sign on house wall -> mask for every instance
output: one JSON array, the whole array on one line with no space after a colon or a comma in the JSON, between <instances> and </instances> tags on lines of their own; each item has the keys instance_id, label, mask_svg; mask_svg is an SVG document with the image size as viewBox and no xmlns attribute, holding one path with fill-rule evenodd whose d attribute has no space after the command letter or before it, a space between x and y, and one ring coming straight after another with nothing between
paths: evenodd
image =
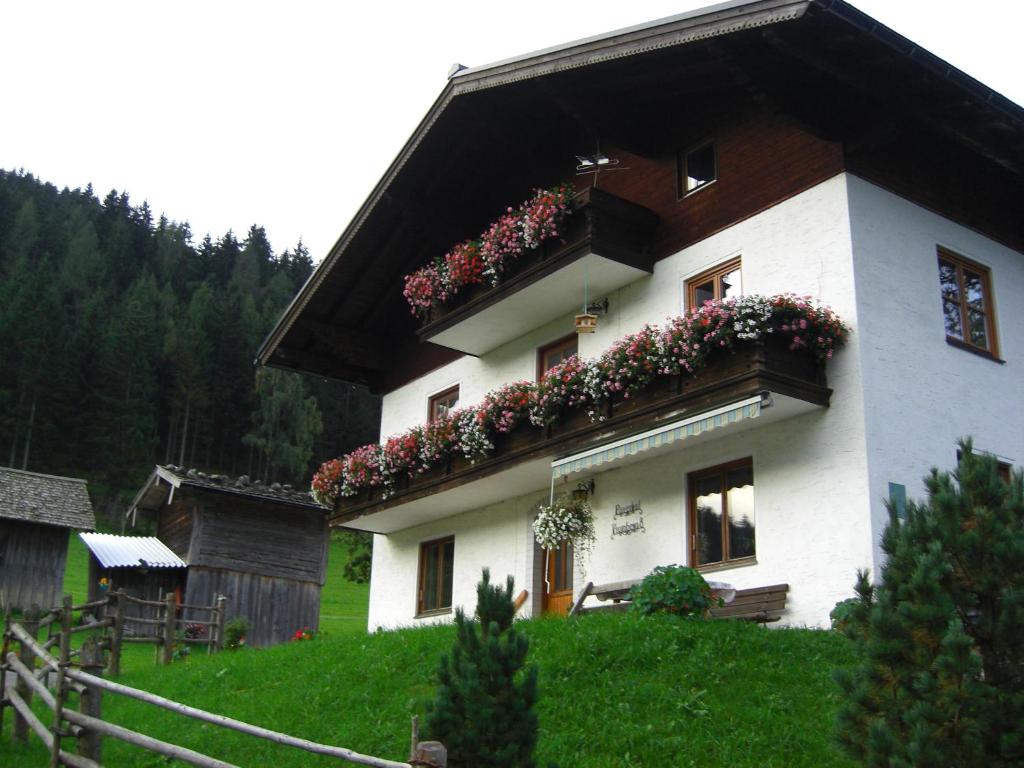
<instances>
[{"instance_id":1,"label":"sign on house wall","mask_svg":"<svg viewBox=\"0 0 1024 768\"><path fill-rule=\"evenodd\" d=\"M622 536L628 536L646 532L641 502L637 500L624 505L616 504L613 518L611 539Z\"/></svg>"}]
</instances>

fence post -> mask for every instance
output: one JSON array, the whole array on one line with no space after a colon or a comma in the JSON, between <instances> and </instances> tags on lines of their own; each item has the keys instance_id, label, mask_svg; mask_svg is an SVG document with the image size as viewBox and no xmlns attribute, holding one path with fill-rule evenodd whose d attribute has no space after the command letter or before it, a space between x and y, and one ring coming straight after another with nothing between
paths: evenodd
<instances>
[{"instance_id":1,"label":"fence post","mask_svg":"<svg viewBox=\"0 0 1024 768\"><path fill-rule=\"evenodd\" d=\"M421 766L433 768L447 768L447 750L441 742L433 741L425 741L418 744L414 755L409 764L415 766Z\"/></svg>"},{"instance_id":2,"label":"fence post","mask_svg":"<svg viewBox=\"0 0 1024 768\"><path fill-rule=\"evenodd\" d=\"M4 603L4 620L2 644L0 648L0 735L4 734L4 714L7 700L6 695L6 688L8 672L7 655L9 649L10 637L10 609L3 599L3 593L0 589L0 603Z\"/></svg>"},{"instance_id":3,"label":"fence post","mask_svg":"<svg viewBox=\"0 0 1024 768\"><path fill-rule=\"evenodd\" d=\"M61 737L63 733L62 724L63 711L67 693L67 683L65 672L70 663L72 616L73 601L71 594L65 594L63 600L60 615L59 666L56 679L55 692L55 702L53 716L52 731L53 737L49 768L60 768Z\"/></svg>"},{"instance_id":4,"label":"fence post","mask_svg":"<svg viewBox=\"0 0 1024 768\"><path fill-rule=\"evenodd\" d=\"M172 592L167 592L165 596L164 605L165 621L163 630L163 643L162 664L169 664L172 660L175 635L176 619L176 607L175 594Z\"/></svg>"},{"instance_id":5,"label":"fence post","mask_svg":"<svg viewBox=\"0 0 1024 768\"><path fill-rule=\"evenodd\" d=\"M21 624L28 634L35 638L38 634L39 622L42 612L38 604L33 604L23 615ZM16 709L15 712L13 735L15 739L24 743L27 742L29 726L27 722ZM20 661L30 669L35 669L35 657L28 645L20 642L19 657ZM19 676L16 685L16 691L25 702L30 706L32 697L32 690L24 680Z\"/></svg>"},{"instance_id":6,"label":"fence post","mask_svg":"<svg viewBox=\"0 0 1024 768\"><path fill-rule=\"evenodd\" d=\"M104 667L102 649L94 637L90 637L81 646L79 662L83 671L97 677L102 677ZM84 729L78 734L77 751L80 756L93 760L97 763L101 763L102 751L102 734L89 729ZM102 689L88 684L79 697L79 710L82 714L102 720Z\"/></svg>"},{"instance_id":7,"label":"fence post","mask_svg":"<svg viewBox=\"0 0 1024 768\"><path fill-rule=\"evenodd\" d=\"M210 630L215 630L215 636L210 639L214 641L212 647L213 651L219 651L223 649L224 645L224 636L226 612L226 604L227 600L226 596L218 594L215 601L215 611L214 616L215 626Z\"/></svg>"},{"instance_id":8,"label":"fence post","mask_svg":"<svg viewBox=\"0 0 1024 768\"><path fill-rule=\"evenodd\" d=\"M120 677L121 656L124 627L124 602L122 598L123 592L119 590L108 595L108 601L113 599L114 605L114 612L110 646L110 655L108 673L111 677Z\"/></svg>"}]
</instances>

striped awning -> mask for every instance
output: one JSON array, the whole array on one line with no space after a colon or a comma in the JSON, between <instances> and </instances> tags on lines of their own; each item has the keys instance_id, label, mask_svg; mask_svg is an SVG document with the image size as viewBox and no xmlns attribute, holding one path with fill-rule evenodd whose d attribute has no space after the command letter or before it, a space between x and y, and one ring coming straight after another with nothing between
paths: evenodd
<instances>
[{"instance_id":1,"label":"striped awning","mask_svg":"<svg viewBox=\"0 0 1024 768\"><path fill-rule=\"evenodd\" d=\"M552 479L594 469L604 464L649 450L665 446L749 419L758 418L763 408L771 406L771 397L765 393L707 411L601 446L551 462Z\"/></svg>"}]
</instances>

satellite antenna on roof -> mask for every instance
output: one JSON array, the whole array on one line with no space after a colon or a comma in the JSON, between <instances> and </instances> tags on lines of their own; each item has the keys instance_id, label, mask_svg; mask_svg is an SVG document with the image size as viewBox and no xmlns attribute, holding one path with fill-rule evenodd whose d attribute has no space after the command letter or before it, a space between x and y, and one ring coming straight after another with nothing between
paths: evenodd
<instances>
[{"instance_id":1,"label":"satellite antenna on roof","mask_svg":"<svg viewBox=\"0 0 1024 768\"><path fill-rule=\"evenodd\" d=\"M597 149L593 154L585 155L575 155L578 163L575 170L577 176L592 174L594 178L592 187L598 187L598 177L601 172L607 172L630 169L626 167L617 167L620 162L618 159L609 157L601 152L599 142L597 142Z\"/></svg>"}]
</instances>

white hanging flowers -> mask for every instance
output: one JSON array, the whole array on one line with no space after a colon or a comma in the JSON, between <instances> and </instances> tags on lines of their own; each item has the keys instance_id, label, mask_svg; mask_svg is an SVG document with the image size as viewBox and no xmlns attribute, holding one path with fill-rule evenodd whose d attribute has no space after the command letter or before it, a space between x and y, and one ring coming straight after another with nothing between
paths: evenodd
<instances>
[{"instance_id":1,"label":"white hanging flowers","mask_svg":"<svg viewBox=\"0 0 1024 768\"><path fill-rule=\"evenodd\" d=\"M576 500L567 495L562 495L553 504L541 506L533 525L535 538L539 545L545 549L556 549L565 541L571 541L575 550L589 555L596 540L596 536L592 508L586 500Z\"/></svg>"}]
</instances>

